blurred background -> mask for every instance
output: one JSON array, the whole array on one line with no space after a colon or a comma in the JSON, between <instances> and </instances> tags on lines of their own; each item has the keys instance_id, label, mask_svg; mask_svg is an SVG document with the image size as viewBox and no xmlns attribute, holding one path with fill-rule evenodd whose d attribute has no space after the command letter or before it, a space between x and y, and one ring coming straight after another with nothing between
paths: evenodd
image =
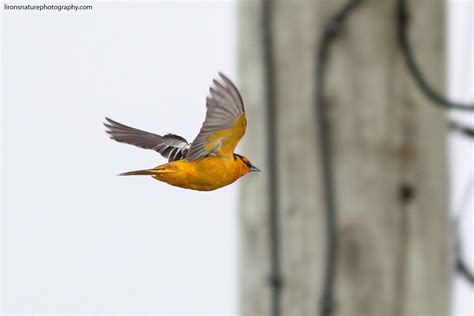
<instances>
[{"instance_id":1,"label":"blurred background","mask_svg":"<svg viewBox=\"0 0 474 316\"><path fill-rule=\"evenodd\" d=\"M468 274L459 272L459 255L467 268L474 271L474 140L468 129L474 128L473 112L438 107L420 91L408 69L397 38L396 1L365 1L358 3L328 28L337 31L321 63L317 63L326 23L350 1L263 1L200 1L94 2L92 11L2 10L1 161L1 309L4 314L48 313L118 313L282 315L474 315L474 288ZM215 192L196 192L172 187L149 178L118 178L117 173L160 165L165 160L155 153L110 141L104 132L103 117L158 134L175 133L192 142L204 119L207 90L219 70L237 82L246 105L249 128L237 151L263 170ZM474 0L410 0L408 36L416 60L430 86L453 101L472 103L474 99ZM325 67L321 89L323 104L317 104L317 65ZM328 201L333 200L337 220L328 222ZM335 235L329 234L334 223Z\"/></svg>"}]
</instances>

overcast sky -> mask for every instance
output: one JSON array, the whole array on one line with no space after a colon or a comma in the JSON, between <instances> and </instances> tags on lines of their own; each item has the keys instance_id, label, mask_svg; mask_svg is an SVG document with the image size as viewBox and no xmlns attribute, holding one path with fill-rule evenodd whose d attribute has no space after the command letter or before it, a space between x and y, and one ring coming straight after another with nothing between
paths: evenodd
<instances>
[{"instance_id":1,"label":"overcast sky","mask_svg":"<svg viewBox=\"0 0 474 316\"><path fill-rule=\"evenodd\" d=\"M95 4L91 12L33 12L3 11L3 81L2 132L3 188L2 192L3 312L27 312L172 312L231 313L237 311L237 257L236 184L214 192L203 193L172 187L147 177L116 177L121 172L152 167L166 161L156 153L111 141L104 132L104 115L135 127L158 133L175 133L193 141L205 117L205 100L211 80L220 70L236 80L235 13L231 2L172 3L134 3Z\"/></svg>"}]
</instances>

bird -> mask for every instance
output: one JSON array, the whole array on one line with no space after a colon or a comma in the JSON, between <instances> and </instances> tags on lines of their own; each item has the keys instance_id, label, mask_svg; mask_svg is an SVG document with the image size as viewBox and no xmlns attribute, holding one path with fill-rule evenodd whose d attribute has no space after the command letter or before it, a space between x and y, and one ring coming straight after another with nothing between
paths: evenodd
<instances>
[{"instance_id":1,"label":"bird","mask_svg":"<svg viewBox=\"0 0 474 316\"><path fill-rule=\"evenodd\" d=\"M127 172L119 174L120 176L141 175L151 176L155 179L180 188L202 191L212 191L229 185L250 172L259 172L260 170L251 163L249 159L242 155L233 152L246 131L247 123L243 100L240 93L234 83L222 72L218 72L218 78L213 79L206 101L206 116L201 128L194 141L190 143L183 137L169 133L162 136L124 125L105 116L104 126L111 139L120 142L155 151L168 159L167 163L148 169Z\"/></svg>"}]
</instances>

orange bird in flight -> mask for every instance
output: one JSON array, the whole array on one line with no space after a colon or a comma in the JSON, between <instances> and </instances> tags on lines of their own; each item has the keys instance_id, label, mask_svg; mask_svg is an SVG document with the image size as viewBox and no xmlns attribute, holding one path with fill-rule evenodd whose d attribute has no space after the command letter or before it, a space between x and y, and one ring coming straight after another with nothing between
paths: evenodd
<instances>
[{"instance_id":1,"label":"orange bird in flight","mask_svg":"<svg viewBox=\"0 0 474 316\"><path fill-rule=\"evenodd\" d=\"M152 149L168 159L168 163L150 169L127 172L119 175L125 176L132 175L148 175L160 181L182 188L203 191L211 191L230 184L250 172L259 170L245 157L234 153L236 146L245 133L247 124L243 100L238 90L231 80L223 74L219 73L220 80L214 79L210 91L210 95L206 100L207 111L205 120L198 135L190 145L183 137L174 134L158 135L127 126L107 118L104 124L110 137L118 142L125 143L147 149Z\"/></svg>"}]
</instances>

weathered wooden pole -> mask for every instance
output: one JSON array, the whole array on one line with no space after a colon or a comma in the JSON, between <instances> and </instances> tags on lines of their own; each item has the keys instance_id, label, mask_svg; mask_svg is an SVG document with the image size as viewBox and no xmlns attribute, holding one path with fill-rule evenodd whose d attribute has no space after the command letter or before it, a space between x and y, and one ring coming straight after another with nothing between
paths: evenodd
<instances>
[{"instance_id":1,"label":"weathered wooden pole","mask_svg":"<svg viewBox=\"0 0 474 316\"><path fill-rule=\"evenodd\" d=\"M446 113L431 105L419 91L408 74L397 42L396 1L365 0L348 18L331 50L326 83L337 208L338 236L336 275L334 287L335 316L435 316L448 315L449 285L448 191L446 151ZM344 0L291 1L272 0L275 101L278 132L278 152L275 158L279 171L279 213L281 270L283 281L281 296L281 315L318 315L326 250L323 190L314 103L314 57L324 21L340 8ZM270 315L270 292L269 284L270 265L268 222L269 211L265 172L265 100L264 63L262 59L262 40L261 1L246 1L239 2L240 84L249 118L248 136L243 150L263 171L259 177L247 177L242 184L240 249L241 259L240 311L242 315ZM444 84L444 0L419 1L413 0L409 2L412 17L410 38L418 61L431 82L441 91Z\"/></svg>"}]
</instances>

